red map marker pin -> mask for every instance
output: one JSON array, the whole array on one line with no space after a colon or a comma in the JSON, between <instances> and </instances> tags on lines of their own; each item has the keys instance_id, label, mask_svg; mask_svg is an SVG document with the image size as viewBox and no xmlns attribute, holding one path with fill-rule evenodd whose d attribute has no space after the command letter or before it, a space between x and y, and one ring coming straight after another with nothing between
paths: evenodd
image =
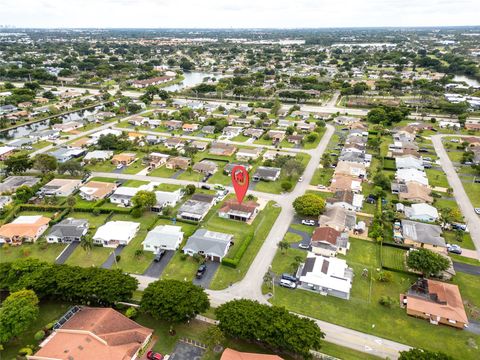
<instances>
[{"instance_id":1,"label":"red map marker pin","mask_svg":"<svg viewBox=\"0 0 480 360\"><path fill-rule=\"evenodd\" d=\"M242 203L249 186L249 175L245 167L237 165L233 168L231 173L232 181L233 186L235 191L238 203Z\"/></svg>"}]
</instances>

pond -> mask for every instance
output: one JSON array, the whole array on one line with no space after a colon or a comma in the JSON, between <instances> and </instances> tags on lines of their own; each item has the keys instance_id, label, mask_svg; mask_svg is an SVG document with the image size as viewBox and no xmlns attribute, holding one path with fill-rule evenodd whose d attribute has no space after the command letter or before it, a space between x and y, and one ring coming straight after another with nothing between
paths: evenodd
<instances>
[{"instance_id":1,"label":"pond","mask_svg":"<svg viewBox=\"0 0 480 360\"><path fill-rule=\"evenodd\" d=\"M37 131L45 130L50 128L49 124L49 120L46 120L35 123L21 126L7 131L0 131L0 138L12 139L16 139L20 138L27 137L31 134ZM104 108L102 106L98 106L88 110L83 110L77 111L58 117L65 123L72 121L81 121L86 119L90 116L95 114Z\"/></svg>"},{"instance_id":2,"label":"pond","mask_svg":"<svg viewBox=\"0 0 480 360\"><path fill-rule=\"evenodd\" d=\"M453 79L453 81L460 82L465 82L468 86L475 87L480 87L480 82L475 79L462 75L455 75Z\"/></svg>"},{"instance_id":3,"label":"pond","mask_svg":"<svg viewBox=\"0 0 480 360\"><path fill-rule=\"evenodd\" d=\"M177 91L182 90L186 88L192 87L202 83L205 78L216 78L218 79L223 77L225 75L202 72L185 72L183 75L184 79L181 83L168 86L163 88L164 90L169 91Z\"/></svg>"}]
</instances>

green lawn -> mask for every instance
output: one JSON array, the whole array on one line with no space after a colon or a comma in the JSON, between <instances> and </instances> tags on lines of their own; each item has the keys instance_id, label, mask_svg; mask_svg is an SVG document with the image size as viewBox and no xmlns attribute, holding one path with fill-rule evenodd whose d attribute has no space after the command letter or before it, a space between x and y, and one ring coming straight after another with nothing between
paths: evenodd
<instances>
[{"instance_id":1,"label":"green lawn","mask_svg":"<svg viewBox=\"0 0 480 360\"><path fill-rule=\"evenodd\" d=\"M480 196L478 196L480 193L480 184L471 182L472 183L463 183L463 185L464 189L468 196L471 202L474 207L480 207Z\"/></svg>"},{"instance_id":2,"label":"green lawn","mask_svg":"<svg viewBox=\"0 0 480 360\"><path fill-rule=\"evenodd\" d=\"M451 256L452 261L464 263L477 266L480 266L480 260L476 259L474 259L451 253L449 253L450 258Z\"/></svg>"},{"instance_id":3,"label":"green lawn","mask_svg":"<svg viewBox=\"0 0 480 360\"><path fill-rule=\"evenodd\" d=\"M111 248L105 248L101 246L94 246L90 251L86 251L80 246L78 246L66 261L66 264L79 266L86 267L95 266L100 267L107 259L114 249Z\"/></svg>"},{"instance_id":4,"label":"green lawn","mask_svg":"<svg viewBox=\"0 0 480 360\"><path fill-rule=\"evenodd\" d=\"M382 265L391 269L403 271L406 270L405 265L405 258L407 251L402 249L389 246L382 246L381 250L382 252Z\"/></svg>"},{"instance_id":5,"label":"green lawn","mask_svg":"<svg viewBox=\"0 0 480 360\"><path fill-rule=\"evenodd\" d=\"M476 249L472 239L469 233L462 232L463 236L461 241L457 241L455 236L455 232L453 231L444 231L443 234L443 238L444 236L446 242L449 243L453 244L457 244L462 247L462 248L475 250Z\"/></svg>"},{"instance_id":6,"label":"green lawn","mask_svg":"<svg viewBox=\"0 0 480 360\"><path fill-rule=\"evenodd\" d=\"M284 273L294 273L297 269L295 262L295 257L300 257L304 260L307 256L307 252L299 249L290 248L282 252L279 248L277 251L275 257L272 263L272 271L277 275Z\"/></svg>"},{"instance_id":7,"label":"green lawn","mask_svg":"<svg viewBox=\"0 0 480 360\"><path fill-rule=\"evenodd\" d=\"M310 183L312 185L322 185L327 186L329 185L334 172L334 168L317 168L315 171Z\"/></svg>"},{"instance_id":8,"label":"green lawn","mask_svg":"<svg viewBox=\"0 0 480 360\"><path fill-rule=\"evenodd\" d=\"M425 171L427 175L427 177L429 181L429 185L433 187L441 187L448 188L449 184L445 174L443 171L439 170L430 169L426 169Z\"/></svg>"},{"instance_id":9,"label":"green lawn","mask_svg":"<svg viewBox=\"0 0 480 360\"><path fill-rule=\"evenodd\" d=\"M378 255L378 244L355 239L351 239L351 248L346 256L347 264L353 268L355 274L350 300L347 301L330 296L322 296L313 292L298 289L294 291L280 287L276 287L272 303L277 305L284 306L292 311L343 326L400 342L409 345L436 351L442 351L464 359L478 359L478 351L465 344L470 337L480 344L480 336L464 331L460 331L444 326L434 326L423 320L407 316L405 310L396 305L391 308L382 307L378 302L379 298L385 295L397 299L400 293L404 292L415 280L415 276L392 272L392 283L382 283L375 280L375 272L379 266ZM460 282L462 295L478 304L478 288L475 284L476 278L463 277L462 275L455 280ZM366 278L361 275L364 268L368 269L369 273Z\"/></svg>"},{"instance_id":10,"label":"green lawn","mask_svg":"<svg viewBox=\"0 0 480 360\"><path fill-rule=\"evenodd\" d=\"M65 244L40 244L36 243L32 244L25 243L20 246L5 246L0 247L0 262L8 262L24 258L35 258L39 259L43 261L52 262L57 258L66 246Z\"/></svg>"},{"instance_id":11,"label":"green lawn","mask_svg":"<svg viewBox=\"0 0 480 360\"><path fill-rule=\"evenodd\" d=\"M465 309L469 318L473 318L480 321L480 314L478 310L480 309L480 293L478 290L478 276L462 273L457 273L452 282L459 286L460 290L463 300L466 305ZM477 344L480 342L477 340Z\"/></svg>"},{"instance_id":12,"label":"green lawn","mask_svg":"<svg viewBox=\"0 0 480 360\"><path fill-rule=\"evenodd\" d=\"M131 164L125 167L124 168L122 172L122 173L127 174L136 174L147 167L148 166L141 161L143 160L139 158Z\"/></svg>"},{"instance_id":13,"label":"green lawn","mask_svg":"<svg viewBox=\"0 0 480 360\"><path fill-rule=\"evenodd\" d=\"M358 359L367 360L371 360L380 359L380 358L370 354L358 351L348 348L335 344L323 341L322 346L320 350L321 353L329 355L338 358L336 359L349 360L360 360Z\"/></svg>"},{"instance_id":14,"label":"green lawn","mask_svg":"<svg viewBox=\"0 0 480 360\"><path fill-rule=\"evenodd\" d=\"M178 189L183 188L183 186L174 184L160 183L156 188L156 190L161 191L167 191L172 192L178 190Z\"/></svg>"},{"instance_id":15,"label":"green lawn","mask_svg":"<svg viewBox=\"0 0 480 360\"><path fill-rule=\"evenodd\" d=\"M191 281L194 277L198 268L199 264L193 257L189 256L185 256L179 251L177 251L172 258L162 273L161 278L164 279L173 279L183 281Z\"/></svg>"},{"instance_id":16,"label":"green lawn","mask_svg":"<svg viewBox=\"0 0 480 360\"><path fill-rule=\"evenodd\" d=\"M107 177L94 177L89 180L91 181L97 181L104 182L113 183L117 181L118 181L118 179Z\"/></svg>"},{"instance_id":17,"label":"green lawn","mask_svg":"<svg viewBox=\"0 0 480 360\"><path fill-rule=\"evenodd\" d=\"M177 171L178 170L169 169L164 166L162 166L152 171L147 175L157 177L171 178Z\"/></svg>"},{"instance_id":18,"label":"green lawn","mask_svg":"<svg viewBox=\"0 0 480 360\"><path fill-rule=\"evenodd\" d=\"M315 226L309 226L301 224L291 224L290 227L299 231L301 231L309 234L312 235L315 229Z\"/></svg>"},{"instance_id":19,"label":"green lawn","mask_svg":"<svg viewBox=\"0 0 480 360\"><path fill-rule=\"evenodd\" d=\"M228 287L230 283L236 282L242 279L246 273L256 255L274 224L281 210L280 207L275 207L273 202L269 202L264 210L259 213L250 227L254 232L253 238L243 256L238 267L235 269L222 265L218 270L210 286L211 289L219 290ZM236 232L247 233L245 226L250 226L235 221ZM219 231L230 232L221 228L211 227L210 220L206 226L210 229ZM213 218L216 216L211 216L212 224L217 223ZM238 242L237 240L233 248L238 247Z\"/></svg>"},{"instance_id":20,"label":"green lawn","mask_svg":"<svg viewBox=\"0 0 480 360\"><path fill-rule=\"evenodd\" d=\"M136 180L128 180L122 184L122 186L135 187L139 187L143 185L149 184L149 182L148 181Z\"/></svg>"}]
</instances>

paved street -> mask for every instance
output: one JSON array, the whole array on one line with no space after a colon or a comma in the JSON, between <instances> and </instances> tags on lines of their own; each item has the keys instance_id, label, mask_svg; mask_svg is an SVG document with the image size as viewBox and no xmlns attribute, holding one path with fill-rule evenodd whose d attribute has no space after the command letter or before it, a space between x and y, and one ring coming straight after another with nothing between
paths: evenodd
<instances>
[{"instance_id":1,"label":"paved street","mask_svg":"<svg viewBox=\"0 0 480 360\"><path fill-rule=\"evenodd\" d=\"M470 233L478 254L480 255L480 218L475 212L471 202L464 189L461 181L442 143L442 138L446 136L452 136L450 135L433 135L431 139L443 170L453 191L456 202L465 218L465 221L469 229ZM458 137L461 135L455 135Z\"/></svg>"}]
</instances>

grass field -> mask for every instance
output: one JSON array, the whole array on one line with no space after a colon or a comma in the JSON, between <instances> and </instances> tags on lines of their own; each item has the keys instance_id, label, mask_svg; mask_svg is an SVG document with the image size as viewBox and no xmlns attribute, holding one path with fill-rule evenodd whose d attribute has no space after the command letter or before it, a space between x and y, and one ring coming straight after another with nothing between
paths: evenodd
<instances>
[{"instance_id":1,"label":"grass field","mask_svg":"<svg viewBox=\"0 0 480 360\"><path fill-rule=\"evenodd\" d=\"M65 244L29 244L25 243L20 246L5 246L0 247L0 262L8 262L13 261L18 259L29 258L34 258L49 262L54 262L66 246Z\"/></svg>"},{"instance_id":2,"label":"grass field","mask_svg":"<svg viewBox=\"0 0 480 360\"><path fill-rule=\"evenodd\" d=\"M402 271L406 270L404 261L405 259L406 251L399 248L388 246L381 246L382 256L382 265L391 269Z\"/></svg>"},{"instance_id":3,"label":"grass field","mask_svg":"<svg viewBox=\"0 0 480 360\"><path fill-rule=\"evenodd\" d=\"M334 168L319 168L317 169L316 169L310 183L312 185L321 185L328 186L332 177L334 172Z\"/></svg>"},{"instance_id":4,"label":"grass field","mask_svg":"<svg viewBox=\"0 0 480 360\"><path fill-rule=\"evenodd\" d=\"M427 177L429 181L429 185L433 187L441 187L448 188L449 186L448 180L447 180L446 176L443 171L431 169L426 169L425 171L427 175Z\"/></svg>"}]
</instances>

